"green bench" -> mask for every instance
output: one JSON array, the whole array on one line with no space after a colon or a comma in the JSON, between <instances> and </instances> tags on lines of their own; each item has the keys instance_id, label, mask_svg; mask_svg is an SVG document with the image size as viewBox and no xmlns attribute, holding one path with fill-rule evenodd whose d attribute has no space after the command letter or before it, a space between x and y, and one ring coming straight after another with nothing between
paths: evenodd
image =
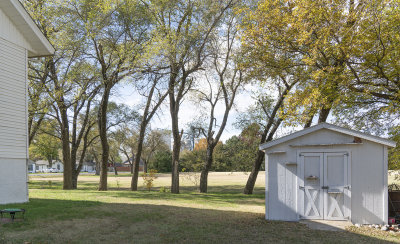
<instances>
[{"instance_id":1,"label":"green bench","mask_svg":"<svg viewBox=\"0 0 400 244\"><path fill-rule=\"evenodd\" d=\"M25 209L13 209L9 208L11 209L6 209L0 210L1 219L2 217L3 219L3 214L7 214L7 212L10 216L12 220L12 222L14 221L16 213L22 213L22 216L24 220Z\"/></svg>"}]
</instances>

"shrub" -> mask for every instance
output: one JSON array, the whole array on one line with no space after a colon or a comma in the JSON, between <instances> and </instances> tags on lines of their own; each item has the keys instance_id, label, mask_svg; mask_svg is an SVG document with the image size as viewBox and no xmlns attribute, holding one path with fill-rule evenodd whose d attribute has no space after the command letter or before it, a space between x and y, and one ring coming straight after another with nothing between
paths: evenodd
<instances>
[{"instance_id":1,"label":"shrub","mask_svg":"<svg viewBox=\"0 0 400 244\"><path fill-rule=\"evenodd\" d=\"M154 185L154 180L158 177L156 176L157 170L152 169L147 173L143 173L142 177L144 181L144 186L150 191L151 189Z\"/></svg>"}]
</instances>

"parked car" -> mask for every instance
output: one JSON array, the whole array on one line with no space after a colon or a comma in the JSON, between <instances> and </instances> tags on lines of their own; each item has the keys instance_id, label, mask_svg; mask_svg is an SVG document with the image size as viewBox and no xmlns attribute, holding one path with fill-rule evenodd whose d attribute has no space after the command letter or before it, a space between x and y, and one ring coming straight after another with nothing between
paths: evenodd
<instances>
[{"instance_id":1,"label":"parked car","mask_svg":"<svg viewBox=\"0 0 400 244\"><path fill-rule=\"evenodd\" d=\"M60 171L58 169L54 168L47 168L42 171L45 173L57 173Z\"/></svg>"}]
</instances>

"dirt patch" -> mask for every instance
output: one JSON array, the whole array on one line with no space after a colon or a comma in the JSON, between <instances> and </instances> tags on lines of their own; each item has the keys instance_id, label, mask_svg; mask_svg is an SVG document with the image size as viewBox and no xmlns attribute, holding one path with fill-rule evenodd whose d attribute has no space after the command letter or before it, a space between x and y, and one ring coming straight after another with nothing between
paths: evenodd
<instances>
[{"instance_id":1,"label":"dirt patch","mask_svg":"<svg viewBox=\"0 0 400 244\"><path fill-rule=\"evenodd\" d=\"M13 222L11 218L0 218L0 224L5 224L15 222L22 222L26 220L18 218L16 218Z\"/></svg>"},{"instance_id":2,"label":"dirt patch","mask_svg":"<svg viewBox=\"0 0 400 244\"><path fill-rule=\"evenodd\" d=\"M27 230L10 232L4 234L5 240L11 240L23 243L26 242L34 242L37 240L47 240L48 243L75 243L83 240L95 243L107 239L108 232L113 229L118 229L118 220L113 218L107 217L109 218L90 218L59 221L52 221L45 223L37 224L36 228Z\"/></svg>"}]
</instances>

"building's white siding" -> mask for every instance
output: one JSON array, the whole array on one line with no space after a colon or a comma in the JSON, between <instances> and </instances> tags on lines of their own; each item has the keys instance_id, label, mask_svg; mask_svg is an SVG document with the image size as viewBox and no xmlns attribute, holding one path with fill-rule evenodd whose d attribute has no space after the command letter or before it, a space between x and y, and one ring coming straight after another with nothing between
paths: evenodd
<instances>
[{"instance_id":1,"label":"building's white siding","mask_svg":"<svg viewBox=\"0 0 400 244\"><path fill-rule=\"evenodd\" d=\"M33 49L30 44L18 30L15 25L7 16L1 8L0 9L0 38L7 40L12 43L21 47L28 50L33 50Z\"/></svg>"},{"instance_id":2,"label":"building's white siding","mask_svg":"<svg viewBox=\"0 0 400 244\"><path fill-rule=\"evenodd\" d=\"M27 111L26 86L27 64L27 51L22 47L0 37L0 112L0 204L9 203L25 202L28 201L27 174L27 160L28 156L27 143ZM0 36L9 33L11 38L18 37L18 34L13 33L12 28L2 29L4 16L0 10Z\"/></svg>"},{"instance_id":3,"label":"building's white siding","mask_svg":"<svg viewBox=\"0 0 400 244\"><path fill-rule=\"evenodd\" d=\"M382 224L387 222L387 198L385 192L387 189L387 178L385 177L387 166L387 159L385 156L385 146L380 144L363 139L360 145L305 146L293 147L293 145L329 144L352 143L355 137L348 135L326 129L322 129L311 133L271 147L266 150L266 179L267 183L266 196L266 216L268 219L285 220L298 220L299 216L299 208L296 204L299 192L298 187L293 178L297 178L296 165L284 165L289 162L298 163L297 155L299 151L319 152L324 151L350 151L351 173L350 172L351 188L351 221L354 223L361 223L365 224L369 223Z\"/></svg>"},{"instance_id":4,"label":"building's white siding","mask_svg":"<svg viewBox=\"0 0 400 244\"><path fill-rule=\"evenodd\" d=\"M25 202L28 201L27 173L27 169L26 160L22 159L10 159L0 158L0 204Z\"/></svg>"},{"instance_id":5,"label":"building's white siding","mask_svg":"<svg viewBox=\"0 0 400 244\"><path fill-rule=\"evenodd\" d=\"M28 143L28 135L27 120L28 116L27 91L27 58L53 55L55 50L45 37L21 4L19 0L0 0L0 113L0 204L18 202L24 202L28 200L27 179Z\"/></svg>"},{"instance_id":6,"label":"building's white siding","mask_svg":"<svg viewBox=\"0 0 400 244\"><path fill-rule=\"evenodd\" d=\"M27 159L27 124L26 91L26 65L27 59L26 54L26 50L0 38L0 85L1 83L0 95L0 158Z\"/></svg>"}]
</instances>

